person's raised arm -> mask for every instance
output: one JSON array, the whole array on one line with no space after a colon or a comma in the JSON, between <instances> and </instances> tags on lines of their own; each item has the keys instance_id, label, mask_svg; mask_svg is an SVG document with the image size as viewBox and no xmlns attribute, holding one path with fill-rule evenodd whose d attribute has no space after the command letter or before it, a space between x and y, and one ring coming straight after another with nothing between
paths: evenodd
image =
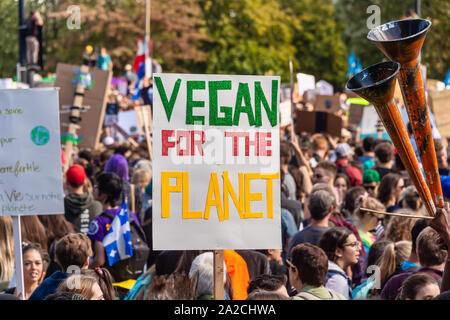
<instances>
[{"instance_id":1,"label":"person's raised arm","mask_svg":"<svg viewBox=\"0 0 450 320\"><path fill-rule=\"evenodd\" d=\"M305 166L309 176L311 178L313 174L313 172L309 164L299 146L297 138L295 134L290 142L290 144L293 148L295 152L295 155L297 162L300 167L303 166Z\"/></svg>"},{"instance_id":2,"label":"person's raised arm","mask_svg":"<svg viewBox=\"0 0 450 320\"><path fill-rule=\"evenodd\" d=\"M443 209L438 209L436 215L435 219L431 220L430 226L439 233L443 245L447 249L448 257L444 268L444 272L441 285L441 292L450 290L450 206L448 202L445 202L445 205Z\"/></svg>"}]
</instances>

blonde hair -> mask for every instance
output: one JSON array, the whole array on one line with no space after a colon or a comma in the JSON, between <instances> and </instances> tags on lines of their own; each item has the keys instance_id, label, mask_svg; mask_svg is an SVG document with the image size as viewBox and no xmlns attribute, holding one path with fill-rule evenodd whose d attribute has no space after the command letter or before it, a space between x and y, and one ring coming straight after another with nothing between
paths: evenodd
<instances>
[{"instance_id":1,"label":"blonde hair","mask_svg":"<svg viewBox=\"0 0 450 320\"><path fill-rule=\"evenodd\" d=\"M12 218L9 216L0 216L0 281L9 281L13 275L14 269L14 248L13 225Z\"/></svg>"},{"instance_id":2,"label":"blonde hair","mask_svg":"<svg viewBox=\"0 0 450 320\"><path fill-rule=\"evenodd\" d=\"M380 201L373 197L361 195L356 199L355 204L355 209L356 207L354 214L357 218L362 219L368 215L376 216L376 217L381 219L382 215L361 210L361 208L365 208L380 211L385 211L385 207Z\"/></svg>"},{"instance_id":3,"label":"blonde hair","mask_svg":"<svg viewBox=\"0 0 450 320\"><path fill-rule=\"evenodd\" d=\"M149 184L151 180L151 176L147 171L143 169L138 169L140 170L135 171L132 176L131 183L137 185L140 189L144 191L148 184Z\"/></svg>"},{"instance_id":4,"label":"blonde hair","mask_svg":"<svg viewBox=\"0 0 450 320\"><path fill-rule=\"evenodd\" d=\"M98 285L97 281L94 277L82 275L75 274L70 276L63 281L58 287L57 292L59 293L66 292L70 292L79 294L83 295L86 299L91 300L95 294L93 289L96 284Z\"/></svg>"},{"instance_id":5,"label":"blonde hair","mask_svg":"<svg viewBox=\"0 0 450 320\"><path fill-rule=\"evenodd\" d=\"M395 271L396 267L404 262L409 256L411 252L412 246L411 241L399 241L397 242L392 242L386 246L380 259L380 280L382 285L387 278L387 277Z\"/></svg>"},{"instance_id":6,"label":"blonde hair","mask_svg":"<svg viewBox=\"0 0 450 320\"><path fill-rule=\"evenodd\" d=\"M416 221L415 219L410 219L403 217L395 216L391 216L388 222L385 230L381 236L382 239L393 241L397 241L406 240L411 241L412 239L411 231ZM394 212L399 213L410 215L412 215L415 213L409 209L401 209Z\"/></svg>"}]
</instances>

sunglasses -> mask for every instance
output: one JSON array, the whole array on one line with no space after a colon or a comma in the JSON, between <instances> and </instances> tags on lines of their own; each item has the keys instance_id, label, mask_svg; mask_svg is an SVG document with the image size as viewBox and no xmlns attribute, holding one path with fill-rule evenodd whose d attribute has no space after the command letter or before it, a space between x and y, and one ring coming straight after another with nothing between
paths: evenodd
<instances>
[{"instance_id":1,"label":"sunglasses","mask_svg":"<svg viewBox=\"0 0 450 320\"><path fill-rule=\"evenodd\" d=\"M367 190L375 190L376 186L365 186L363 187Z\"/></svg>"},{"instance_id":2,"label":"sunglasses","mask_svg":"<svg viewBox=\"0 0 450 320\"><path fill-rule=\"evenodd\" d=\"M321 179L323 176L324 175L318 174L314 174L313 177L319 179Z\"/></svg>"}]
</instances>

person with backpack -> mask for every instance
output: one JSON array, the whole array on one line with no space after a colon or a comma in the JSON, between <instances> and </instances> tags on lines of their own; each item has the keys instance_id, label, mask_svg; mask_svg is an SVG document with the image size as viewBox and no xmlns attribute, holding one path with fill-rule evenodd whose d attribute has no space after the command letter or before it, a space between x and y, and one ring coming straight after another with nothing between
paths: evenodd
<instances>
[{"instance_id":1,"label":"person with backpack","mask_svg":"<svg viewBox=\"0 0 450 320\"><path fill-rule=\"evenodd\" d=\"M325 288L326 288L342 295L347 299L352 299L352 282L346 271L350 267L358 262L360 247L361 249L361 243L356 238L352 231L348 229L340 227L335 227L328 230L321 238L318 244L319 247L324 250L328 258L328 271L326 279Z\"/></svg>"},{"instance_id":2,"label":"person with backpack","mask_svg":"<svg viewBox=\"0 0 450 320\"><path fill-rule=\"evenodd\" d=\"M350 165L349 162L352 158L354 154L354 152L350 146L346 143L339 143L336 148L336 159L335 163L337 167L337 173L346 174L349 178L352 186L358 186L362 185L363 181L362 173L359 169L355 167Z\"/></svg>"},{"instance_id":3,"label":"person with backpack","mask_svg":"<svg viewBox=\"0 0 450 320\"><path fill-rule=\"evenodd\" d=\"M111 226L112 222L121 209L121 205L120 201L123 183L121 178L114 173L104 173L97 177L97 185L94 186L94 198L102 203L103 213L92 221L89 228L88 236L91 240L94 253L93 261L89 267L93 268L105 266L111 273L115 281L119 282L131 279L137 279L144 271L149 252L149 248L146 242L145 235L134 212L128 211L129 215L130 231L132 244L133 256L124 260L119 261L112 266L109 265L104 246L102 242Z\"/></svg>"},{"instance_id":4,"label":"person with backpack","mask_svg":"<svg viewBox=\"0 0 450 320\"><path fill-rule=\"evenodd\" d=\"M322 249L309 243L302 243L293 247L290 253L290 260L286 260L289 267L289 280L298 293L293 298L293 300L347 300L340 294L332 291L324 287L328 271L328 257Z\"/></svg>"},{"instance_id":5,"label":"person with backpack","mask_svg":"<svg viewBox=\"0 0 450 320\"><path fill-rule=\"evenodd\" d=\"M94 200L93 196L89 193L84 192L83 188L86 178L85 168L78 164L74 164L67 170L65 187L68 193L64 199L65 218L72 224L76 232L80 232L87 235L91 221L102 213L102 206L100 202Z\"/></svg>"}]
</instances>

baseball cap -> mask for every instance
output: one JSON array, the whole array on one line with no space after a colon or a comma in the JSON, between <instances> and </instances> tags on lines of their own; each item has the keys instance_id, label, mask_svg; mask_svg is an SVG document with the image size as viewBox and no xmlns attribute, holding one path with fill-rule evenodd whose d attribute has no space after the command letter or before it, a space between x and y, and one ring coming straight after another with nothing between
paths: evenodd
<instances>
[{"instance_id":1,"label":"baseball cap","mask_svg":"<svg viewBox=\"0 0 450 320\"><path fill-rule=\"evenodd\" d=\"M337 155L341 157L345 157L351 155L355 154L354 153L351 147L346 143L341 143L337 145L336 150Z\"/></svg>"},{"instance_id":2,"label":"baseball cap","mask_svg":"<svg viewBox=\"0 0 450 320\"><path fill-rule=\"evenodd\" d=\"M84 183L86 176L85 170L82 166L78 164L73 164L68 170L66 174L67 181L71 183L76 185L80 185Z\"/></svg>"}]
</instances>

